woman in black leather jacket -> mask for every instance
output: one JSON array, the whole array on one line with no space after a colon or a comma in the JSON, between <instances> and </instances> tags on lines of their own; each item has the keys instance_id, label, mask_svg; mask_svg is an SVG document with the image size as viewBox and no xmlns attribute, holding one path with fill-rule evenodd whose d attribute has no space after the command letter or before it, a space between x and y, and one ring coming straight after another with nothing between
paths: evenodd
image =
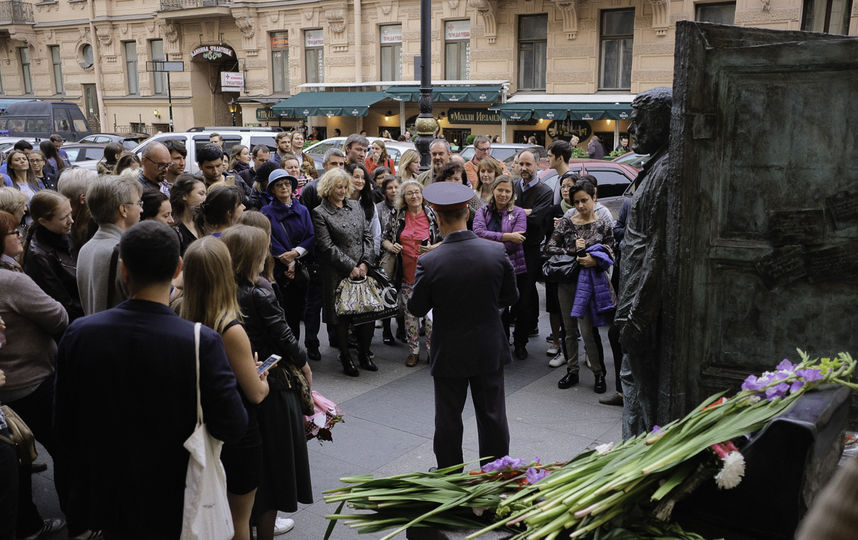
<instances>
[{"instance_id":1,"label":"woman in black leather jacket","mask_svg":"<svg viewBox=\"0 0 858 540\"><path fill-rule=\"evenodd\" d=\"M312 504L312 493L304 424L299 398L286 367L287 362L299 368L312 386L312 373L304 352L300 348L285 319L284 313L274 293L270 290L257 284L257 278L265 263L269 248L269 239L261 229L245 225L235 225L225 230L221 238L229 250L237 283L239 305L244 318L243 323L253 349L261 361L276 353L283 359L268 372L269 394L259 405L258 418L263 453L261 482L255 500L253 514L258 525L259 538L272 539L277 511L292 512L297 511L297 502Z\"/></svg>"},{"instance_id":2,"label":"woman in black leather jacket","mask_svg":"<svg viewBox=\"0 0 858 540\"><path fill-rule=\"evenodd\" d=\"M30 212L33 220L25 241L22 265L24 270L43 291L63 305L68 314L69 322L84 315L76 279L76 260L70 235L73 222L70 201L63 195L51 190L42 190L34 195L30 203Z\"/></svg>"}]
</instances>

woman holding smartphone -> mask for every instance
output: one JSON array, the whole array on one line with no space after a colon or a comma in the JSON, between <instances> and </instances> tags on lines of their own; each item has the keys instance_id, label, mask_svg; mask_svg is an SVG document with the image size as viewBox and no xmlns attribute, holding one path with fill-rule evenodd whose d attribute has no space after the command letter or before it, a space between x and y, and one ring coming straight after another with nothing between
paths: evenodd
<instances>
[{"instance_id":1,"label":"woman holding smartphone","mask_svg":"<svg viewBox=\"0 0 858 540\"><path fill-rule=\"evenodd\" d=\"M221 455L227 479L227 494L235 532L234 539L249 540L251 513L262 470L262 441L256 412L257 406L269 393L267 371L257 374L257 362L252 351L250 341L240 321L241 315L237 299L236 286L232 273L230 254L224 243L215 237L208 236L193 242L187 249L183 258L184 288L179 313L184 319L202 323L218 331L222 336L228 360L237 380L239 391L248 414L248 428L243 438L236 443L224 444Z\"/></svg>"},{"instance_id":2,"label":"woman holding smartphone","mask_svg":"<svg viewBox=\"0 0 858 540\"><path fill-rule=\"evenodd\" d=\"M277 511L292 512L297 511L297 502L312 504L312 493L304 423L296 384L286 367L288 362L301 370L309 385L312 385L312 373L303 351L299 349L297 342L286 321L284 313L276 297L272 291L258 284L258 277L264 266L269 253L269 237L262 229L246 225L236 225L227 229L221 237L230 254L238 291L238 303L244 318L243 322L253 349L263 360L276 353L283 359L271 369L268 380L271 391L258 407L259 428L262 441L262 475L252 513L257 524L258 539L269 540L273 538Z\"/></svg>"}]
</instances>

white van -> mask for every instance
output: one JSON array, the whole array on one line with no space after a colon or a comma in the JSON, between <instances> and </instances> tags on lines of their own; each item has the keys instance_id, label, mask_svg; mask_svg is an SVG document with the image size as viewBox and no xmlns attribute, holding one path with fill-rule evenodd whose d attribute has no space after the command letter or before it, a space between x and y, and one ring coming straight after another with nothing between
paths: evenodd
<instances>
[{"instance_id":1,"label":"white van","mask_svg":"<svg viewBox=\"0 0 858 540\"><path fill-rule=\"evenodd\" d=\"M268 131L218 131L170 132L157 134L144 141L131 151L139 156L146 145L154 141L163 142L170 140L178 140L183 142L187 150L186 165L186 171L195 174L200 173L196 158L196 150L210 141L210 134L219 133L223 140L223 149L228 154L233 146L239 144L246 146L251 150L257 145L267 145L272 153L276 150L275 140L276 132Z\"/></svg>"}]
</instances>

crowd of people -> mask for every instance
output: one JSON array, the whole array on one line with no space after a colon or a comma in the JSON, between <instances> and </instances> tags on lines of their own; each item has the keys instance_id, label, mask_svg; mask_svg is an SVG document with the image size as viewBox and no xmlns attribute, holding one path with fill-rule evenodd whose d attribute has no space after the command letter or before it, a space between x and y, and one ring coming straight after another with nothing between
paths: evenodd
<instances>
[{"instance_id":1,"label":"crowd of people","mask_svg":"<svg viewBox=\"0 0 858 540\"><path fill-rule=\"evenodd\" d=\"M398 291L399 314L378 323L385 346L408 345L402 361L411 368L420 362L422 335L428 355L437 344L425 300L414 313L408 305L421 274L420 259L443 244L443 220L422 195L427 186L444 181L468 188L461 225L504 251L513 271L517 294L502 294L501 321L516 360L526 360L528 341L537 336L543 261L554 255L569 256L580 268L576 282L545 283L545 303L552 325L549 366L567 366L559 388L578 384L580 335L597 394L606 392L605 364L598 327L608 326L615 360L622 356L609 316L616 303L616 267L624 227L598 201L597 179L569 172L572 145L558 140L547 147L548 162L560 178L555 191L541 181L538 155L521 150L509 166L491 157L491 137L476 137L474 158L466 162L441 138L430 143L431 167L420 173L420 154L408 149L396 164L382 143L355 133L324 155L322 175L304 150L304 132L278 132L275 148L235 146L225 153L218 135L196 150L199 175L185 173L187 152L180 141L147 144L139 157L109 143L96 172L71 167L59 147L46 140L37 150L22 140L8 156L0 198L0 312L5 343L0 341L0 401L17 411L55 461L56 486L71 536L129 538L179 535L185 440L194 427L194 323L202 323L200 378L203 410L211 432L224 441L222 456L236 538L249 538L251 524L262 539L293 526L275 516L312 501L309 465L293 366L312 385L311 361L319 361L322 323L345 376L378 370L372 347L376 324L356 324L336 314L336 287L345 278L359 279L381 266ZM32 501L31 465L19 465L0 441L0 477L16 479L0 486L0 539L39 536L66 525L59 519L42 519ZM255 366L273 353L284 361L260 376ZM617 393L601 402L622 406L618 375ZM110 433L91 433L90 425L110 426ZM152 487L131 494L136 481Z\"/></svg>"}]
</instances>

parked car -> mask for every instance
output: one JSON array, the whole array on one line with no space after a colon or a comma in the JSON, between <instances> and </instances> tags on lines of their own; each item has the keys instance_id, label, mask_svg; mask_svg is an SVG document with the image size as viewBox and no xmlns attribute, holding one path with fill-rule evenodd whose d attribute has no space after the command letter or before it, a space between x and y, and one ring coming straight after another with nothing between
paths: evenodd
<instances>
[{"instance_id":1,"label":"parked car","mask_svg":"<svg viewBox=\"0 0 858 540\"><path fill-rule=\"evenodd\" d=\"M234 145L241 144L251 149L257 145L267 145L271 151L275 151L275 138L276 132L266 131L230 131L223 130L219 131L173 132L156 134L135 147L132 152L140 155L147 144L155 141L162 142L169 140L179 140L183 142L188 152L186 160L186 171L192 173L198 173L199 169L196 158L196 152L199 147L209 143L210 133L219 133L223 139L223 150L228 153Z\"/></svg>"},{"instance_id":2,"label":"parked car","mask_svg":"<svg viewBox=\"0 0 858 540\"><path fill-rule=\"evenodd\" d=\"M75 103L66 102L29 101L10 104L0 119L0 131L7 131L10 136L29 137L44 139L55 133L70 141L76 141L91 134L91 129L81 110Z\"/></svg>"},{"instance_id":3,"label":"parked car","mask_svg":"<svg viewBox=\"0 0 858 540\"><path fill-rule=\"evenodd\" d=\"M103 144L105 145L112 142L118 142L122 144L126 150L131 150L150 136L146 134L134 133L124 135L105 133L96 133L83 138L78 141L80 143L88 143Z\"/></svg>"},{"instance_id":4,"label":"parked car","mask_svg":"<svg viewBox=\"0 0 858 540\"><path fill-rule=\"evenodd\" d=\"M615 219L629 185L634 181L639 173L638 169L626 164L616 163L612 161L607 161L581 158L570 160L570 170L580 175L589 174L595 177L598 183L598 201L610 210ZM553 176L544 182L554 191L559 176Z\"/></svg>"},{"instance_id":5,"label":"parked car","mask_svg":"<svg viewBox=\"0 0 858 540\"><path fill-rule=\"evenodd\" d=\"M103 144L87 143L71 143L62 145L62 149L68 154L72 167L81 167L90 170L97 171L97 164L103 157L105 147Z\"/></svg>"},{"instance_id":6,"label":"parked car","mask_svg":"<svg viewBox=\"0 0 858 540\"><path fill-rule=\"evenodd\" d=\"M640 154L633 152L628 152L611 160L612 162L616 163L629 165L639 170L641 170L644 164L649 160L650 156L649 154Z\"/></svg>"},{"instance_id":7,"label":"parked car","mask_svg":"<svg viewBox=\"0 0 858 540\"><path fill-rule=\"evenodd\" d=\"M522 150L529 149L541 155L547 154L544 147L526 144L502 143L492 143L491 148L491 156L495 159L502 162L508 166L511 164L516 154ZM460 153L466 162L474 158L474 145L467 145Z\"/></svg>"},{"instance_id":8,"label":"parked car","mask_svg":"<svg viewBox=\"0 0 858 540\"><path fill-rule=\"evenodd\" d=\"M38 146L39 142L36 138L18 137L0 137L0 153L5 157L12 149L15 144L22 139L28 141L34 148Z\"/></svg>"},{"instance_id":9,"label":"parked car","mask_svg":"<svg viewBox=\"0 0 858 540\"><path fill-rule=\"evenodd\" d=\"M316 143L304 148L304 151L313 158L317 169L320 173L324 171L323 162L324 154L331 148L335 147L342 150L347 137L334 137ZM414 143L408 142L400 142L389 138L373 137L366 137L369 141L370 145L375 141L379 140L384 142L387 153L394 160L394 164L398 166L402 153L409 149L415 149Z\"/></svg>"}]
</instances>

